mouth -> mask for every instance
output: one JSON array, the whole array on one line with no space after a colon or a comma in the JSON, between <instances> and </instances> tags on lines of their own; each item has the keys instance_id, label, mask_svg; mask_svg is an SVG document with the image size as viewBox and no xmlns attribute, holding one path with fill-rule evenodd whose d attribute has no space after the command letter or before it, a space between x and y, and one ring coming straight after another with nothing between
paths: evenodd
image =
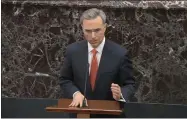
<instances>
[{"instance_id":1,"label":"mouth","mask_svg":"<svg viewBox=\"0 0 187 119\"><path fill-rule=\"evenodd\" d=\"M97 40L91 40L90 43L93 44L97 43Z\"/></svg>"}]
</instances>

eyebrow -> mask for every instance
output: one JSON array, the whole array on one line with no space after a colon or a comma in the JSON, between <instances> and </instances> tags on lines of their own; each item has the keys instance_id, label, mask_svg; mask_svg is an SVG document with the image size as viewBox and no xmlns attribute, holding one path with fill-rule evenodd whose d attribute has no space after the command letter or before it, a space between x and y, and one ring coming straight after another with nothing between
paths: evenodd
<instances>
[{"instance_id":1,"label":"eyebrow","mask_svg":"<svg viewBox=\"0 0 187 119\"><path fill-rule=\"evenodd\" d=\"M84 29L87 31L98 30L102 29L101 28L98 28L94 29Z\"/></svg>"}]
</instances>

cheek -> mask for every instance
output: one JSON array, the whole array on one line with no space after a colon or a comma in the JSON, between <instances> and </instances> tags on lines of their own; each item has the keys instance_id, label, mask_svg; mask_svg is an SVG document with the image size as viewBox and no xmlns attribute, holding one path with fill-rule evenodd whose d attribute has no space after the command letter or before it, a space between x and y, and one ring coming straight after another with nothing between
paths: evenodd
<instances>
[{"instance_id":1,"label":"cheek","mask_svg":"<svg viewBox=\"0 0 187 119\"><path fill-rule=\"evenodd\" d=\"M104 36L104 34L102 33L98 35L99 39L103 38Z\"/></svg>"},{"instance_id":2,"label":"cheek","mask_svg":"<svg viewBox=\"0 0 187 119\"><path fill-rule=\"evenodd\" d=\"M84 35L84 36L86 40L90 40L92 38L88 36L90 35Z\"/></svg>"},{"instance_id":3,"label":"cheek","mask_svg":"<svg viewBox=\"0 0 187 119\"><path fill-rule=\"evenodd\" d=\"M105 32L103 31L101 32L100 32L99 36L104 36L105 34Z\"/></svg>"},{"instance_id":4,"label":"cheek","mask_svg":"<svg viewBox=\"0 0 187 119\"><path fill-rule=\"evenodd\" d=\"M88 35L85 35L84 33L84 37L87 38L88 38Z\"/></svg>"}]
</instances>

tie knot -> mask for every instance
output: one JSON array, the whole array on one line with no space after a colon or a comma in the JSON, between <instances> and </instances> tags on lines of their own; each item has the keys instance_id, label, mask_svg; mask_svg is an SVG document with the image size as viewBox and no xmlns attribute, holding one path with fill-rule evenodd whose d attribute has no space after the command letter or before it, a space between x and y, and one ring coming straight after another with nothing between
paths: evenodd
<instances>
[{"instance_id":1,"label":"tie knot","mask_svg":"<svg viewBox=\"0 0 187 119\"><path fill-rule=\"evenodd\" d=\"M96 48L95 50L94 48L91 52L94 54L98 53L97 52Z\"/></svg>"}]
</instances>

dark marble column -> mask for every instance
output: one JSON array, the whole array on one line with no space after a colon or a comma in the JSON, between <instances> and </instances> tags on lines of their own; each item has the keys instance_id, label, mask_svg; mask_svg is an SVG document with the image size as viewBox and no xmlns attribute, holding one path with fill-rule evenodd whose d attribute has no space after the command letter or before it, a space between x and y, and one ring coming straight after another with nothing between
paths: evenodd
<instances>
[{"instance_id":1,"label":"dark marble column","mask_svg":"<svg viewBox=\"0 0 187 119\"><path fill-rule=\"evenodd\" d=\"M59 70L62 65L64 53L68 44L81 40L82 40L82 32L79 23L79 18L82 12L87 9L93 7L103 8L107 15L107 23L109 24L106 35L107 39L115 41L128 49L133 62L134 70L134 75L136 79L137 87L135 97L132 101L144 102L175 103L187 104L187 1L171 1L167 2L159 1L155 1L151 2L147 1L134 1L116 2L112 1L106 2L95 2L97 1L86 2L74 0L66 1L49 1L23 1L2 0L2 12L1 16L2 20L1 27L2 32L1 37L2 45L1 49L2 55L2 89L2 97L35 98L60 98L62 94L59 87L57 78L59 74Z\"/></svg>"}]
</instances>

